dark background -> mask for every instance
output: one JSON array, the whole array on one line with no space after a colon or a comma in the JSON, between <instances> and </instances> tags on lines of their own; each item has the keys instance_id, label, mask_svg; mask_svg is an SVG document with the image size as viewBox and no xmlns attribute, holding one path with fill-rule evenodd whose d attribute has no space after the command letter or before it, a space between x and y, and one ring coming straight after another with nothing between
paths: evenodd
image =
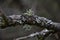
<instances>
[{"instance_id":1,"label":"dark background","mask_svg":"<svg viewBox=\"0 0 60 40\"><path fill-rule=\"evenodd\" d=\"M32 9L35 13L36 14L40 16L47 17L45 18L51 19L56 22L60 22L60 0L0 0L0 6L6 15L18 14L22 14L23 13L27 11L25 10Z\"/></svg>"},{"instance_id":2,"label":"dark background","mask_svg":"<svg viewBox=\"0 0 60 40\"><path fill-rule=\"evenodd\" d=\"M23 13L27 11L25 10L32 9L35 13L35 14L40 16L45 17L52 20L56 22L60 22L60 0L0 0L0 9L3 9L1 10L5 13L4 14L8 15L17 14L23 14ZM32 26L32 30L30 31L25 31L22 27L24 26L19 27L21 26L13 27L9 27L4 29L0 29L0 40L12 40L14 38L23 36L28 35L34 32L39 31L42 29L38 27L37 28L34 24L34 26ZM50 40L54 40L52 39L53 37L54 36L50 37L47 39L48 40L50 38ZM35 40L35 37L34 39L32 38L26 40ZM24 34L23 35L23 33L24 33ZM54 39L55 39L55 38L54 37Z\"/></svg>"}]
</instances>

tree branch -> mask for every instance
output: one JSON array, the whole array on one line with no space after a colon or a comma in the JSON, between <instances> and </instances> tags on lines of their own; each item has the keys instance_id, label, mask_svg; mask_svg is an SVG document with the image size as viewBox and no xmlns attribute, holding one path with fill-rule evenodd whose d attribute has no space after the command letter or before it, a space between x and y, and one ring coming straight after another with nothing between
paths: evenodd
<instances>
[{"instance_id":1,"label":"tree branch","mask_svg":"<svg viewBox=\"0 0 60 40\"><path fill-rule=\"evenodd\" d=\"M22 25L23 24L27 24L40 26L45 28L50 29L57 31L60 31L60 23L53 22L53 21L46 18L35 15L30 16L28 15L10 15L12 16L8 16L14 21L12 22L16 22ZM58 26L58 24L59 24L59 25Z\"/></svg>"},{"instance_id":2,"label":"tree branch","mask_svg":"<svg viewBox=\"0 0 60 40\"><path fill-rule=\"evenodd\" d=\"M53 32L46 29L45 29L40 32L33 33L27 36L21 37L14 39L15 40L19 40L29 38L33 37L38 35L43 36L47 35L49 32Z\"/></svg>"},{"instance_id":3,"label":"tree branch","mask_svg":"<svg viewBox=\"0 0 60 40\"><path fill-rule=\"evenodd\" d=\"M19 24L19 25L23 25L23 24L37 25L37 26L40 26L48 29L52 29L52 30L60 31L60 25L57 25L60 24L60 23L56 23L51 21L52 21L46 18L35 15L29 16L29 15L11 15L11 16L7 16L7 18L5 16L4 19L7 25L7 26L13 26L13 25ZM9 20L9 17L11 20ZM7 19L8 18L8 20ZM6 19L5 18L6 18ZM3 25L2 26L3 26Z\"/></svg>"}]
</instances>

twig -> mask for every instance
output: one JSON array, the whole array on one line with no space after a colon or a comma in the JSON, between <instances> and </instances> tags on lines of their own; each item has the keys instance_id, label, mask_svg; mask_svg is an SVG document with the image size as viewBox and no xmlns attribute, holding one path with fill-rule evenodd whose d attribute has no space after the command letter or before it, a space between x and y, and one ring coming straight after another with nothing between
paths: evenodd
<instances>
[{"instance_id":1,"label":"twig","mask_svg":"<svg viewBox=\"0 0 60 40\"><path fill-rule=\"evenodd\" d=\"M40 32L38 32L28 35L29 36L20 37L13 40L19 40L29 38L33 37L38 35L43 36L50 32L49 30L45 29Z\"/></svg>"}]
</instances>

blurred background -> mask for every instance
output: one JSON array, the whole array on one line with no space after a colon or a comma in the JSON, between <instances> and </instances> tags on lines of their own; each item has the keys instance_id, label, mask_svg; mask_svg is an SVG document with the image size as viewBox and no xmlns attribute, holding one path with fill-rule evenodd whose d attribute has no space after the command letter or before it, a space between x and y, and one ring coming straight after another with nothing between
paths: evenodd
<instances>
[{"instance_id":1,"label":"blurred background","mask_svg":"<svg viewBox=\"0 0 60 40\"><path fill-rule=\"evenodd\" d=\"M35 14L41 16L41 17L45 17L52 20L52 21L55 21L55 22L60 22L60 0L0 0L0 9L2 9L3 12L4 12L4 14L6 14L6 15L21 14L25 13L28 9L32 9L34 11ZM25 29L22 28L22 26L21 27L20 26L17 26L17 27L9 27L3 30L0 30L0 38L2 40L2 39L5 40L6 39L6 40L9 40L10 39L11 40L12 38L18 37L18 36L24 36L28 34L28 35L30 34L37 31L40 31L41 29L39 27L35 27L35 24L30 31L25 31ZM52 39L53 38L53 36L50 38L50 40L54 40ZM30 40L35 40L35 39L30 39ZM6 38L4 39L4 38ZM7 39L7 38L9 38ZM24 33L24 34L23 34ZM49 38L48 38L49 39ZM55 38L54 39L55 39Z\"/></svg>"},{"instance_id":2,"label":"blurred background","mask_svg":"<svg viewBox=\"0 0 60 40\"><path fill-rule=\"evenodd\" d=\"M40 16L45 17L52 20L56 22L60 22L60 0L0 0L0 9L1 7L3 11L6 15L19 14L23 14L23 13L27 11L25 10L32 9L35 13L36 14Z\"/></svg>"}]
</instances>

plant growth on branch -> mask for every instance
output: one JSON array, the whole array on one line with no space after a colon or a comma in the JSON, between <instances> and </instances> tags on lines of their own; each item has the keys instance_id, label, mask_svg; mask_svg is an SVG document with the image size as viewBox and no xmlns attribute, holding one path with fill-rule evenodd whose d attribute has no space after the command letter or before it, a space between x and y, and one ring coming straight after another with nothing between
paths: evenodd
<instances>
[{"instance_id":1,"label":"plant growth on branch","mask_svg":"<svg viewBox=\"0 0 60 40\"><path fill-rule=\"evenodd\" d=\"M40 26L47 29L45 31L38 32L24 37L22 37L17 39L24 39L24 38L33 37L33 36L39 35L39 34L41 35L44 36L46 34L46 31L47 33L52 33L56 31L60 31L59 27L60 28L60 26L58 26L54 24L59 24L51 21L52 21L46 18L35 15L34 12L30 8L29 11L27 11L28 12L23 14L23 15L11 15L11 16L6 16L4 14L0 13L0 26L1 28L5 28L9 26L15 26L15 25L24 25L24 24L29 24L29 25L37 25L37 26ZM52 31L49 30L52 30ZM54 31L52 32L52 31Z\"/></svg>"}]
</instances>

